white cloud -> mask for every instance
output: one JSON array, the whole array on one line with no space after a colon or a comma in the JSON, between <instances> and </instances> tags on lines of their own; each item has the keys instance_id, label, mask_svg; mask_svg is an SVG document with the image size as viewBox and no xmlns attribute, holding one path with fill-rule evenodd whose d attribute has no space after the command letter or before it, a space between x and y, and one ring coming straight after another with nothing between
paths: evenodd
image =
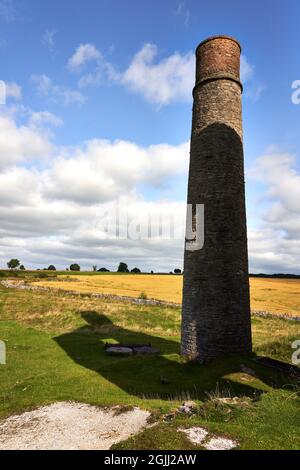
<instances>
[{"instance_id":1,"label":"white cloud","mask_svg":"<svg viewBox=\"0 0 300 470\"><path fill-rule=\"evenodd\" d=\"M156 218L159 213L162 219L171 214L177 224L181 224L182 237L174 239L164 239L156 237L152 239L135 239L106 236L101 225L101 215L95 206L86 208L68 203L48 203L44 201L34 204L30 207L6 208L0 207L0 217L5 220L5 224L0 230L0 258L3 264L9 259L16 256L28 266L43 267L53 263L59 267L69 266L71 262L79 262L82 267L89 268L95 264L106 266L111 269L116 269L120 261L127 261L131 268L137 266L150 271L151 269L169 271L177 267L182 268L183 236L185 209L185 203L166 203L160 202L150 203L134 198L127 198L119 202L119 210L125 213L129 212L130 231L134 233L131 218L138 213L153 216L152 227L155 233L159 233L160 221ZM110 203L101 208L111 214L114 207ZM142 233L148 229L148 223L144 216L142 220Z\"/></svg>"},{"instance_id":2,"label":"white cloud","mask_svg":"<svg viewBox=\"0 0 300 470\"><path fill-rule=\"evenodd\" d=\"M102 56L99 50L92 44L80 44L68 62L68 66L71 70L75 71L79 69L85 64L90 61L99 61L102 57Z\"/></svg>"},{"instance_id":3,"label":"white cloud","mask_svg":"<svg viewBox=\"0 0 300 470\"><path fill-rule=\"evenodd\" d=\"M268 198L272 201L276 201L287 211L300 215L300 174L296 167L296 156L281 151L275 147L270 147L265 154L258 159L250 174L253 178L254 177L266 185Z\"/></svg>"},{"instance_id":4,"label":"white cloud","mask_svg":"<svg viewBox=\"0 0 300 470\"><path fill-rule=\"evenodd\" d=\"M119 74L111 63L102 59L98 64L95 70L91 73L86 74L81 77L78 82L79 88L86 88L84 87L99 85L106 82L112 83L112 82L116 83L120 83L121 78L121 74Z\"/></svg>"},{"instance_id":5,"label":"white cloud","mask_svg":"<svg viewBox=\"0 0 300 470\"><path fill-rule=\"evenodd\" d=\"M90 73L83 76L79 79L78 84L79 88L85 88L90 86L99 85L101 82L102 77L102 73L98 68L94 73Z\"/></svg>"},{"instance_id":6,"label":"white cloud","mask_svg":"<svg viewBox=\"0 0 300 470\"><path fill-rule=\"evenodd\" d=\"M264 85L260 84L256 84L256 85L249 87L248 86L245 92L245 96L255 102L259 100L262 94L266 88Z\"/></svg>"},{"instance_id":7,"label":"white cloud","mask_svg":"<svg viewBox=\"0 0 300 470\"><path fill-rule=\"evenodd\" d=\"M31 76L31 81L37 84L37 89L39 94L44 95L49 95L52 88L52 81L48 76L44 75L35 75Z\"/></svg>"},{"instance_id":8,"label":"white cloud","mask_svg":"<svg viewBox=\"0 0 300 470\"><path fill-rule=\"evenodd\" d=\"M89 61L96 62L95 69L91 72L82 76L79 80L78 85L82 88L92 85L99 85L106 81L125 86L131 91L140 95L149 102L153 103L159 106L168 105L175 102L192 102L192 92L195 82L195 55L192 51L182 54L176 52L164 58L158 60L158 49L155 44L147 43L134 56L127 69L120 72L116 70L112 63L106 60L98 49L92 44L81 44L73 55L69 60L68 65L69 69L73 71L78 71ZM241 73L242 81L246 82L253 78L254 72L254 67L250 64L245 56L241 56ZM179 3L176 15L182 15L186 11L183 3ZM257 100L262 92L262 88L256 89L252 93L254 99Z\"/></svg>"},{"instance_id":9,"label":"white cloud","mask_svg":"<svg viewBox=\"0 0 300 470\"><path fill-rule=\"evenodd\" d=\"M8 98L10 97L15 99L16 100L21 100L22 96L22 89L19 85L14 82L7 82L5 83L6 89L6 97Z\"/></svg>"},{"instance_id":10,"label":"white cloud","mask_svg":"<svg viewBox=\"0 0 300 470\"><path fill-rule=\"evenodd\" d=\"M258 159L255 165L249 172L249 176L265 186L265 197L260 199L260 204L263 204L263 214L260 226L256 231L250 231L249 239L250 243L251 264L256 271L268 270L270 272L278 271L299 272L300 260L300 207L299 203L300 197L300 173L296 166L296 156L280 151L277 147L270 147L265 154Z\"/></svg>"},{"instance_id":11,"label":"white cloud","mask_svg":"<svg viewBox=\"0 0 300 470\"><path fill-rule=\"evenodd\" d=\"M249 63L247 58L243 55L241 55L241 81L244 83L248 81L253 78L255 70L254 66Z\"/></svg>"},{"instance_id":12,"label":"white cloud","mask_svg":"<svg viewBox=\"0 0 300 470\"><path fill-rule=\"evenodd\" d=\"M172 202L172 190L175 190L179 178L187 178L189 143L175 146L164 144L142 147L132 142L118 141L91 140L80 146L66 150L60 147L54 148L48 137L40 128L61 124L59 118L47 112L31 113L28 126L18 126L12 116L0 116L0 259L3 266L9 257L18 257L28 266L42 267L52 263L64 267L76 260L84 267L100 264L112 269L122 260L149 270L169 270L182 267L183 247L183 236L164 240L158 236L159 214L164 222L171 214L182 233L184 225L185 201ZM259 227L255 229L249 228L250 265L253 272L299 272L300 260L300 210L299 203L300 173L294 156L272 147L259 159L248 175L266 186L266 195L263 205L264 213ZM115 205L129 216L129 222L137 215L141 215L141 231L146 234L148 227L148 216L153 220L157 236L152 239L135 240L105 236L102 220L103 215L108 214L109 220L113 220ZM149 202L141 196L141 188L159 188L161 200ZM41 165L41 159L51 156Z\"/></svg>"},{"instance_id":13,"label":"white cloud","mask_svg":"<svg viewBox=\"0 0 300 470\"><path fill-rule=\"evenodd\" d=\"M192 91L194 85L195 67L195 61L194 54L190 52L185 55L176 53L155 63L153 63L158 53L157 47L153 44L148 43L135 55L129 67L122 75L121 82L134 92L141 94L147 100L158 105L164 105L169 104L175 101L191 101Z\"/></svg>"},{"instance_id":14,"label":"white cloud","mask_svg":"<svg viewBox=\"0 0 300 470\"><path fill-rule=\"evenodd\" d=\"M42 111L44 112L33 112L31 115L29 123L31 127L42 127L46 125L50 125L55 127L59 127L63 125L63 122L61 118L47 111Z\"/></svg>"},{"instance_id":15,"label":"white cloud","mask_svg":"<svg viewBox=\"0 0 300 470\"><path fill-rule=\"evenodd\" d=\"M105 236L101 217L107 212L111 218L116 204L131 218L139 214L143 215L142 224L143 232L148 229L145 213L154 218L154 226L157 233L160 222L157 216L161 214L164 221L171 212L178 218L185 213L185 203L168 201L146 202L139 193L139 187L159 187L163 197L165 185L176 185L176 178L187 173L189 147L188 143L176 146L162 144L143 148L131 142L94 140L74 149L54 148L41 127L60 124L59 119L47 112L31 113L28 126L17 126L12 117L0 116L0 217L2 222L0 229L0 258L3 266L10 257L18 256L27 266L42 267L52 263L65 268L72 261L78 261L86 268L96 263L112 268L125 257L131 264L151 269L170 269L181 266L183 239L169 240L160 240L158 236L151 240L119 239ZM52 157L39 164L43 155ZM185 217L181 217L179 223L183 229ZM166 258L162 261L161 254L164 250Z\"/></svg>"},{"instance_id":16,"label":"white cloud","mask_svg":"<svg viewBox=\"0 0 300 470\"><path fill-rule=\"evenodd\" d=\"M56 159L45 177L44 193L47 198L74 201L80 204L94 204L114 200L122 195L134 192L138 184L146 184L156 187L164 185L178 175L187 172L188 162L188 143L177 146L171 146L164 144L142 148L133 143L124 141L109 142L109 141L94 140L89 142L81 149L76 149L71 156Z\"/></svg>"},{"instance_id":17,"label":"white cloud","mask_svg":"<svg viewBox=\"0 0 300 470\"><path fill-rule=\"evenodd\" d=\"M53 30L46 29L42 37L42 44L49 49L50 52L54 52L55 48L55 38L56 32L57 31Z\"/></svg>"},{"instance_id":18,"label":"white cloud","mask_svg":"<svg viewBox=\"0 0 300 470\"><path fill-rule=\"evenodd\" d=\"M95 67L94 70L84 75L79 79L78 84L79 88L83 88L95 85L99 85L105 80L118 82L120 79L120 75L116 71L114 66L104 58L103 54L92 44L81 44L69 60L67 66L72 72L80 72L86 63L93 62Z\"/></svg>"},{"instance_id":19,"label":"white cloud","mask_svg":"<svg viewBox=\"0 0 300 470\"><path fill-rule=\"evenodd\" d=\"M23 126L18 127L12 118L4 115L0 115L0 168L1 168L13 165L18 162L26 161L30 159L42 158L50 154L52 150L52 145L43 135L38 132L36 132L29 127Z\"/></svg>"},{"instance_id":20,"label":"white cloud","mask_svg":"<svg viewBox=\"0 0 300 470\"><path fill-rule=\"evenodd\" d=\"M175 10L175 16L179 17L183 19L184 26L187 27L189 26L191 15L190 11L187 7L185 3L186 2L179 2Z\"/></svg>"},{"instance_id":21,"label":"white cloud","mask_svg":"<svg viewBox=\"0 0 300 470\"><path fill-rule=\"evenodd\" d=\"M286 273L299 274L300 250L300 243L296 240L289 240L283 237L281 232L267 227L262 227L258 230L248 229L248 235L250 259L250 270L254 273Z\"/></svg>"},{"instance_id":22,"label":"white cloud","mask_svg":"<svg viewBox=\"0 0 300 470\"><path fill-rule=\"evenodd\" d=\"M81 104L83 104L86 100L85 96L80 92L76 90L72 90L65 87L60 87L55 86L53 89L53 95L57 97L61 97L66 105L70 105L74 103Z\"/></svg>"},{"instance_id":23,"label":"white cloud","mask_svg":"<svg viewBox=\"0 0 300 470\"><path fill-rule=\"evenodd\" d=\"M0 202L1 206L6 207L18 205L19 206L28 205L34 204L38 185L37 175L32 171L19 167L7 168L4 172L0 172Z\"/></svg>"},{"instance_id":24,"label":"white cloud","mask_svg":"<svg viewBox=\"0 0 300 470\"><path fill-rule=\"evenodd\" d=\"M117 79L132 91L141 94L148 101L160 106L169 104L173 102L192 102L192 92L195 82L195 55L191 51L185 54L175 53L159 61L154 62L158 54L158 49L156 45L148 43L136 54L128 68ZM243 83L250 81L254 77L255 67L251 65L246 57L242 54L241 59L241 79ZM254 100L258 100L264 88L260 86L251 91L251 96ZM179 14L184 7L183 4L179 4Z\"/></svg>"},{"instance_id":25,"label":"white cloud","mask_svg":"<svg viewBox=\"0 0 300 470\"><path fill-rule=\"evenodd\" d=\"M77 90L73 90L63 86L54 85L52 81L48 76L44 75L33 75L30 80L37 85L37 90L40 95L45 96L52 100L56 102L62 100L65 105L70 105L75 103L79 104L83 104L86 100L85 96L81 92Z\"/></svg>"},{"instance_id":26,"label":"white cloud","mask_svg":"<svg viewBox=\"0 0 300 470\"><path fill-rule=\"evenodd\" d=\"M153 44L145 44L142 48L133 58L128 68L121 72L117 72L113 64L106 60L98 49L92 44L81 44L75 52L68 62L68 68L73 71L81 70L84 64L91 61L96 63L95 70L82 76L78 83L80 88L92 85L100 85L105 79L111 83L123 85L133 92L140 94L148 101L160 106L169 104L176 101L190 102L192 98L192 90L194 85L195 73L195 61L194 54L190 52L185 55L175 53L170 56L155 63L155 59L158 54L157 46Z\"/></svg>"}]
</instances>

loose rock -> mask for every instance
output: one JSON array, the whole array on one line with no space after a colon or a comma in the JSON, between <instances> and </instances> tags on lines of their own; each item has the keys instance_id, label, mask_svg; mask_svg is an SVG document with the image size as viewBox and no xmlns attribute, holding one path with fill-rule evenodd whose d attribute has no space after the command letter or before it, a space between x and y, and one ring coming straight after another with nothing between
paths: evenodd
<instances>
[{"instance_id":1,"label":"loose rock","mask_svg":"<svg viewBox=\"0 0 300 470\"><path fill-rule=\"evenodd\" d=\"M183 429L181 428L177 431L182 432L187 435L188 438L192 443L197 444L202 444L206 439L208 435L208 431L203 428L199 427L192 427L194 428L187 429Z\"/></svg>"},{"instance_id":2,"label":"loose rock","mask_svg":"<svg viewBox=\"0 0 300 470\"><path fill-rule=\"evenodd\" d=\"M111 355L120 356L128 356L133 355L133 349L125 347L119 346L114 346L112 347L108 347L106 350L107 353Z\"/></svg>"},{"instance_id":3,"label":"loose rock","mask_svg":"<svg viewBox=\"0 0 300 470\"><path fill-rule=\"evenodd\" d=\"M181 413L188 414L192 414L197 411L198 405L193 401L188 401L184 403L183 404L178 410Z\"/></svg>"},{"instance_id":4,"label":"loose rock","mask_svg":"<svg viewBox=\"0 0 300 470\"><path fill-rule=\"evenodd\" d=\"M238 443L232 440L219 437L217 438L213 438L208 441L204 446L207 450L213 450L217 451L226 450L231 450L237 447Z\"/></svg>"}]
</instances>

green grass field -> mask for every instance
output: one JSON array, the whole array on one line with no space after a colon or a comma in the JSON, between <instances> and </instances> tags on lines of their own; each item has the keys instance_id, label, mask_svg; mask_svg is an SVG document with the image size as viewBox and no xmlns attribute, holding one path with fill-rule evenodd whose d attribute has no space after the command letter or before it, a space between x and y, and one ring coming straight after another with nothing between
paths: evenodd
<instances>
[{"instance_id":1,"label":"green grass field","mask_svg":"<svg viewBox=\"0 0 300 470\"><path fill-rule=\"evenodd\" d=\"M117 447L127 449L187 449L195 447L187 441L183 434L177 432L178 427L202 425L212 432L237 439L241 449L300 449L299 385L293 380L256 364L252 357L228 357L206 366L195 363L186 363L179 355L180 327L180 309L164 307L148 306L73 295L66 293L13 290L0 287L0 340L5 340L7 347L7 365L0 367L0 418L42 405L58 401L71 400L104 406L109 405L139 406L150 410L158 422L154 432L151 428ZM256 354L273 357L290 363L292 352L291 343L300 337L299 323L277 319L253 318L254 345ZM158 356L118 358L107 356L103 347L105 342L150 343L162 352ZM170 423L163 423L162 416L175 410L186 398L196 399L199 404L199 414L191 418L179 416ZM249 405L232 407L218 404L211 398L216 395L250 397ZM242 372L242 364L254 370L255 376ZM161 377L167 378L168 384L162 384Z\"/></svg>"}]
</instances>

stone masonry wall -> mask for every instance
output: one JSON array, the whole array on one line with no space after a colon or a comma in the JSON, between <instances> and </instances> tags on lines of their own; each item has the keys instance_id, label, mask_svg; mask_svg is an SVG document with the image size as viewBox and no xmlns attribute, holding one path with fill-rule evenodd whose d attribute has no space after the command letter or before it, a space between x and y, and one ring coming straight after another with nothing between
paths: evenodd
<instances>
[{"instance_id":1,"label":"stone masonry wall","mask_svg":"<svg viewBox=\"0 0 300 470\"><path fill-rule=\"evenodd\" d=\"M203 42L197 49L197 63L196 86L194 90L194 101L188 197L188 204L205 204L205 239L204 248L199 251L185 251L185 267L183 301L182 342L182 355L205 362L229 353L237 353L250 352L252 348L250 311L245 196L241 95L242 87L239 81L240 47L236 41L225 37L220 37Z\"/></svg>"}]
</instances>

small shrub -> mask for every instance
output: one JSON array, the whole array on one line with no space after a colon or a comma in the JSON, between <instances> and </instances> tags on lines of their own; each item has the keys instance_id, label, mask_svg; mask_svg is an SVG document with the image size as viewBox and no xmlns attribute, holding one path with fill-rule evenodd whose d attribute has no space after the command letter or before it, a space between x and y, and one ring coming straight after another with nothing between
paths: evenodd
<instances>
[{"instance_id":1,"label":"small shrub","mask_svg":"<svg viewBox=\"0 0 300 470\"><path fill-rule=\"evenodd\" d=\"M203 403L198 410L198 415L203 419L208 421L223 422L227 422L232 420L238 417L243 411L251 406L253 401L250 397L246 396L235 396L234 392L229 388L219 389L219 386L217 386L216 390L207 394L208 400Z\"/></svg>"},{"instance_id":2,"label":"small shrub","mask_svg":"<svg viewBox=\"0 0 300 470\"><path fill-rule=\"evenodd\" d=\"M43 272L41 272L35 276L37 279L45 279L49 277L47 273Z\"/></svg>"},{"instance_id":3,"label":"small shrub","mask_svg":"<svg viewBox=\"0 0 300 470\"><path fill-rule=\"evenodd\" d=\"M139 268L135 268L131 270L131 273L136 274L141 274L141 270Z\"/></svg>"},{"instance_id":4,"label":"small shrub","mask_svg":"<svg viewBox=\"0 0 300 470\"><path fill-rule=\"evenodd\" d=\"M147 300L148 298L147 294L144 292L142 292L139 297L140 300Z\"/></svg>"}]
</instances>

